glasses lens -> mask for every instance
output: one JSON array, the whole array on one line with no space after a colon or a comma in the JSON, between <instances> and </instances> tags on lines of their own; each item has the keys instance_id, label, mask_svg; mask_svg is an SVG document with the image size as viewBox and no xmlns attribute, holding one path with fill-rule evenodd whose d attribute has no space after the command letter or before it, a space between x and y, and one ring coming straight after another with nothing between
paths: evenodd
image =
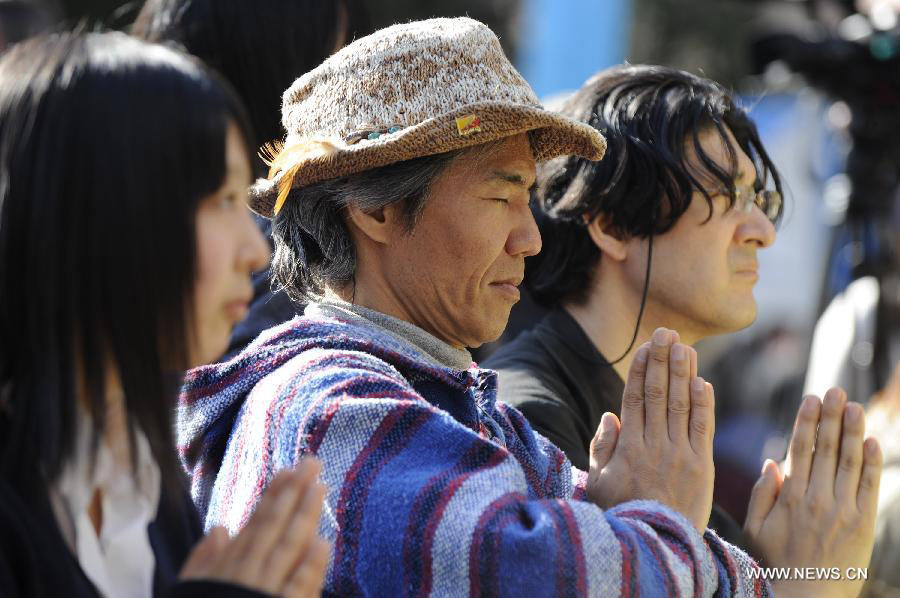
<instances>
[{"instance_id":1,"label":"glasses lens","mask_svg":"<svg viewBox=\"0 0 900 598\"><path fill-rule=\"evenodd\" d=\"M736 185L733 190L735 201L735 208L739 211L746 213L750 213L753 207L756 193L752 188Z\"/></svg>"},{"instance_id":2,"label":"glasses lens","mask_svg":"<svg viewBox=\"0 0 900 598\"><path fill-rule=\"evenodd\" d=\"M781 194L773 190L762 190L757 196L757 201L759 206L770 221L776 222L780 215L782 207L782 199Z\"/></svg>"}]
</instances>

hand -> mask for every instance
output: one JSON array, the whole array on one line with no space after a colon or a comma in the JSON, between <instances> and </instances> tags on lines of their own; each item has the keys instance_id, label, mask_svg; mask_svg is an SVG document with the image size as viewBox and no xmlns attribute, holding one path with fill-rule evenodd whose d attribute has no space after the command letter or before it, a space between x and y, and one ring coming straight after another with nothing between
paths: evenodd
<instances>
[{"instance_id":1,"label":"hand","mask_svg":"<svg viewBox=\"0 0 900 598\"><path fill-rule=\"evenodd\" d=\"M712 504L714 469L712 453L714 426L714 398L712 386L696 376L697 366L696 351L680 343L676 332L661 328L655 331L651 342L640 346L631 367L623 396L621 425L614 414L606 413L591 444L591 462L587 485L587 497L603 509L629 500L646 499L659 501L686 515L698 531L703 532L707 526Z\"/></svg>"},{"instance_id":2,"label":"hand","mask_svg":"<svg viewBox=\"0 0 900 598\"><path fill-rule=\"evenodd\" d=\"M221 527L214 528L193 550L180 574L180 580L203 579L233 583L266 593L293 598L319 597L327 567L331 547L316 534L325 492L324 486L316 482L321 466L316 459L306 459L293 471L281 471L273 480L248 523L234 538L229 538L227 531Z\"/></svg>"},{"instance_id":3,"label":"hand","mask_svg":"<svg viewBox=\"0 0 900 598\"><path fill-rule=\"evenodd\" d=\"M847 568L867 567L871 556L882 458L878 442L871 438L864 441L864 416L862 406L856 403L847 404L844 391L834 388L826 393L824 401L815 396L807 396L802 403L796 419L783 477L774 462L767 460L761 477L753 488L744 531L771 567L837 568L845 579L837 581L788 580L772 585L778 596L858 596L864 581L846 579Z\"/></svg>"}]
</instances>

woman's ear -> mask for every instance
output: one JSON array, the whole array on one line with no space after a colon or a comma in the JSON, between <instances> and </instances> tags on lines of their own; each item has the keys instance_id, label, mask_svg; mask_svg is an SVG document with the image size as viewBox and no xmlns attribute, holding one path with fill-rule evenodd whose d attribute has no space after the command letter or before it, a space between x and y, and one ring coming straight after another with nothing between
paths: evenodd
<instances>
[{"instance_id":1,"label":"woman's ear","mask_svg":"<svg viewBox=\"0 0 900 598\"><path fill-rule=\"evenodd\" d=\"M402 217L399 202L395 202L371 211L364 211L351 204L347 209L347 216L350 223L373 242L381 244L390 244L391 240L395 235L395 231L403 224L398 220Z\"/></svg>"},{"instance_id":2,"label":"woman's ear","mask_svg":"<svg viewBox=\"0 0 900 598\"><path fill-rule=\"evenodd\" d=\"M609 218L605 215L599 215L588 222L587 227L587 231L595 245L599 248L605 258L612 259L616 261L623 261L627 255L627 249L625 241L621 238L621 235L615 232L609 222Z\"/></svg>"}]
</instances>

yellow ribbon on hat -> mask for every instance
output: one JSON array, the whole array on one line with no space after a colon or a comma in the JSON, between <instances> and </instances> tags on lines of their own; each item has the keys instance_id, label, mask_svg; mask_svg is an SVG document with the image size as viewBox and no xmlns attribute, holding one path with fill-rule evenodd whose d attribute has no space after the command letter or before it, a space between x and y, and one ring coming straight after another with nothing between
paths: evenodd
<instances>
[{"instance_id":1,"label":"yellow ribbon on hat","mask_svg":"<svg viewBox=\"0 0 900 598\"><path fill-rule=\"evenodd\" d=\"M270 167L268 179L272 180L283 170L283 174L277 184L278 190L278 195L275 203L273 216L277 216L286 201L293 186L296 175L302 165L307 161L329 155L337 151L337 147L330 141L321 139L306 139L288 146L284 146L283 142L276 141L265 144L260 151L260 157Z\"/></svg>"}]
</instances>

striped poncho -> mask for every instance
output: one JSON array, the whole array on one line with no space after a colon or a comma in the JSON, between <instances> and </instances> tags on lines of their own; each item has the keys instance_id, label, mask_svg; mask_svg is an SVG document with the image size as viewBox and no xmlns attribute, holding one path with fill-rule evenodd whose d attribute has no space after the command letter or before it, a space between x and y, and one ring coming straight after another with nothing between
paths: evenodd
<instances>
[{"instance_id":1,"label":"striped poncho","mask_svg":"<svg viewBox=\"0 0 900 598\"><path fill-rule=\"evenodd\" d=\"M754 561L710 532L701 537L683 516L657 503L638 500L604 511L584 499L585 474L572 468L562 452L532 430L519 411L496 401L496 374L473 365L465 372L439 366L408 344L366 320L306 315L267 332L231 362L195 369L188 375L179 406L178 431L180 450L192 478L192 493L207 527L221 523L233 532L244 525L276 471L293 466L305 455L316 455L323 463L322 480L329 488L318 532L334 544L325 588L334 594L359 596L640 596L767 596L772 590L749 575Z\"/></svg>"}]
</instances>

